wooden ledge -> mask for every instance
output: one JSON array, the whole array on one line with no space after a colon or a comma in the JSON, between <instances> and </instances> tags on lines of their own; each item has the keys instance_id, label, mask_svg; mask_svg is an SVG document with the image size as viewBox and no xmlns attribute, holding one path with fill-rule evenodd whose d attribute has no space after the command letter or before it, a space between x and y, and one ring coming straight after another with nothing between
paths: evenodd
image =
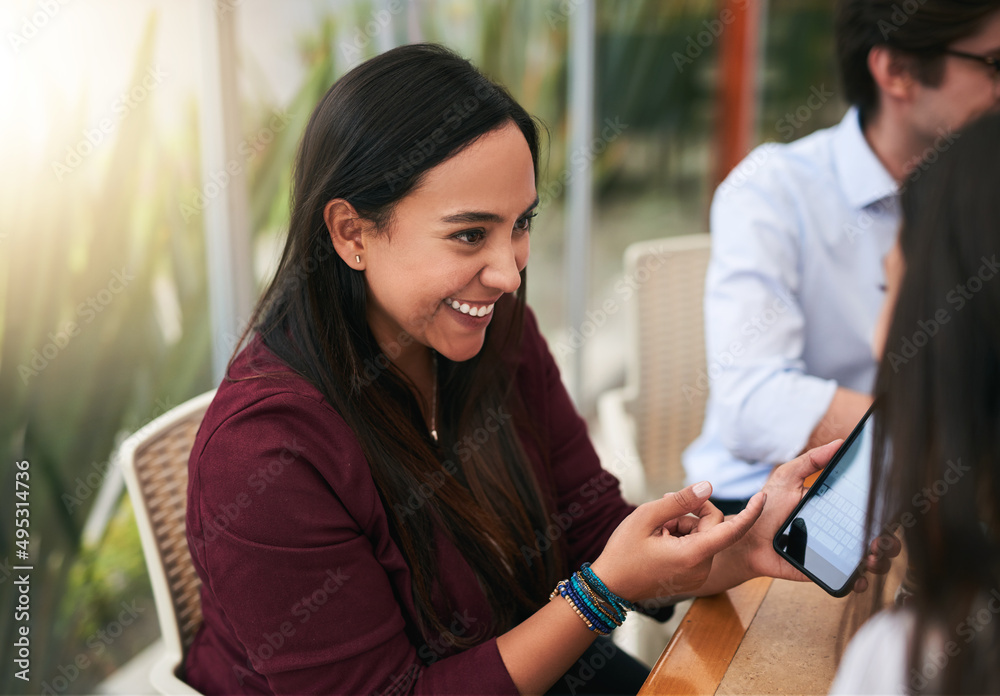
<instances>
[{"instance_id":1,"label":"wooden ledge","mask_svg":"<svg viewBox=\"0 0 1000 696\"><path fill-rule=\"evenodd\" d=\"M755 578L721 594L696 600L687 613L639 692L640 696L656 694L715 694L728 669L772 583L771 578Z\"/></svg>"}]
</instances>

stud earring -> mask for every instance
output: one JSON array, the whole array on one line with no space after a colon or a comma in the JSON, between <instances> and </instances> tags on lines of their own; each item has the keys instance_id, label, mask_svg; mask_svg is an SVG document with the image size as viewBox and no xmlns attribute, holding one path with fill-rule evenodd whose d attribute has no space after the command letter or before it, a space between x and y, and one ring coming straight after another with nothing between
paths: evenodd
<instances>
[{"instance_id":1,"label":"stud earring","mask_svg":"<svg viewBox=\"0 0 1000 696\"><path fill-rule=\"evenodd\" d=\"M356 261L359 265L361 263L361 259L359 255L356 255Z\"/></svg>"}]
</instances>

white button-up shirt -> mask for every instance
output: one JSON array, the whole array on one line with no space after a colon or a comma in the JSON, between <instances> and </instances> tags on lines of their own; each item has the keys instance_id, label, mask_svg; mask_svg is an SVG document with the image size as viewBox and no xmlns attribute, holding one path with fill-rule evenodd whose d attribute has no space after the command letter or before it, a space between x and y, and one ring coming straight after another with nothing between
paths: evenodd
<instances>
[{"instance_id":1,"label":"white button-up shirt","mask_svg":"<svg viewBox=\"0 0 1000 696\"><path fill-rule=\"evenodd\" d=\"M705 293L707 376L698 387L710 386L702 435L683 453L688 482L710 480L716 498L747 498L760 489L773 465L796 457L829 406L838 385L870 394L876 369L871 344L873 330L884 296L882 259L895 242L899 220L898 186L864 139L856 109L851 108L839 124L786 145L766 144L755 149L721 184L714 197L711 213L712 248Z\"/></svg>"}]
</instances>

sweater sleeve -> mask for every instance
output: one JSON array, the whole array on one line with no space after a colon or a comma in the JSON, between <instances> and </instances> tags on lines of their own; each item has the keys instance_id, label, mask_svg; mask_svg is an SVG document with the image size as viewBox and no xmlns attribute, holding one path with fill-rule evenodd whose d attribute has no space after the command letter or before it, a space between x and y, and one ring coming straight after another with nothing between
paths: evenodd
<instances>
[{"instance_id":1,"label":"sweater sleeve","mask_svg":"<svg viewBox=\"0 0 1000 696\"><path fill-rule=\"evenodd\" d=\"M196 558L200 559L206 589L246 653L247 665L231 665L237 677L244 666L264 675L274 694L339 693L470 693L517 694L493 638L461 653L421 642L404 617L405 588L409 588L409 570L388 532L386 517L358 443L340 417L326 404L292 392L269 396L227 418L208 439L193 470L189 532Z\"/></svg>"}]
</instances>

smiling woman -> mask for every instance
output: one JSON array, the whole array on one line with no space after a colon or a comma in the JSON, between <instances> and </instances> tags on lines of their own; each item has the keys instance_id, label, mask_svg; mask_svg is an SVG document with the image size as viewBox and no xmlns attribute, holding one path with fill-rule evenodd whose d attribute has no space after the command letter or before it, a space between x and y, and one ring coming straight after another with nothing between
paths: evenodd
<instances>
[{"instance_id":1,"label":"smiling woman","mask_svg":"<svg viewBox=\"0 0 1000 696\"><path fill-rule=\"evenodd\" d=\"M349 202L339 199L327 203L324 218L335 248L346 264L364 271L371 303L367 320L379 344L387 344L404 334L416 339L404 353L395 357L397 365L408 365L411 377L430 364L430 349L455 362L467 361L480 352L496 301L518 290L528 257L530 224L536 202L534 158L522 131L511 122L485 134L451 158L427 172L417 189L396 204L389 229L380 230L372 223L365 224Z\"/></svg>"},{"instance_id":2,"label":"smiling woman","mask_svg":"<svg viewBox=\"0 0 1000 696\"><path fill-rule=\"evenodd\" d=\"M333 85L313 112L298 151L289 233L279 267L253 315L250 341L234 358L200 429L191 457L187 530L194 563L201 578L204 623L187 657L187 680L205 693L540 693L563 679L573 693L635 693L647 674L644 667L603 640L639 602L652 612L684 595L716 593L761 573L802 579L772 553L770 538L802 494L802 480L824 463L834 449L811 452L784 468L741 514L727 520L707 500L712 487L704 482L635 509L622 500L615 478L604 473L523 295L530 229L537 203L538 131L532 118L508 94L463 59L435 45L396 48L355 68ZM567 672L582 659L588 667L588 676ZM267 486L251 486L267 471Z\"/></svg>"}]
</instances>

